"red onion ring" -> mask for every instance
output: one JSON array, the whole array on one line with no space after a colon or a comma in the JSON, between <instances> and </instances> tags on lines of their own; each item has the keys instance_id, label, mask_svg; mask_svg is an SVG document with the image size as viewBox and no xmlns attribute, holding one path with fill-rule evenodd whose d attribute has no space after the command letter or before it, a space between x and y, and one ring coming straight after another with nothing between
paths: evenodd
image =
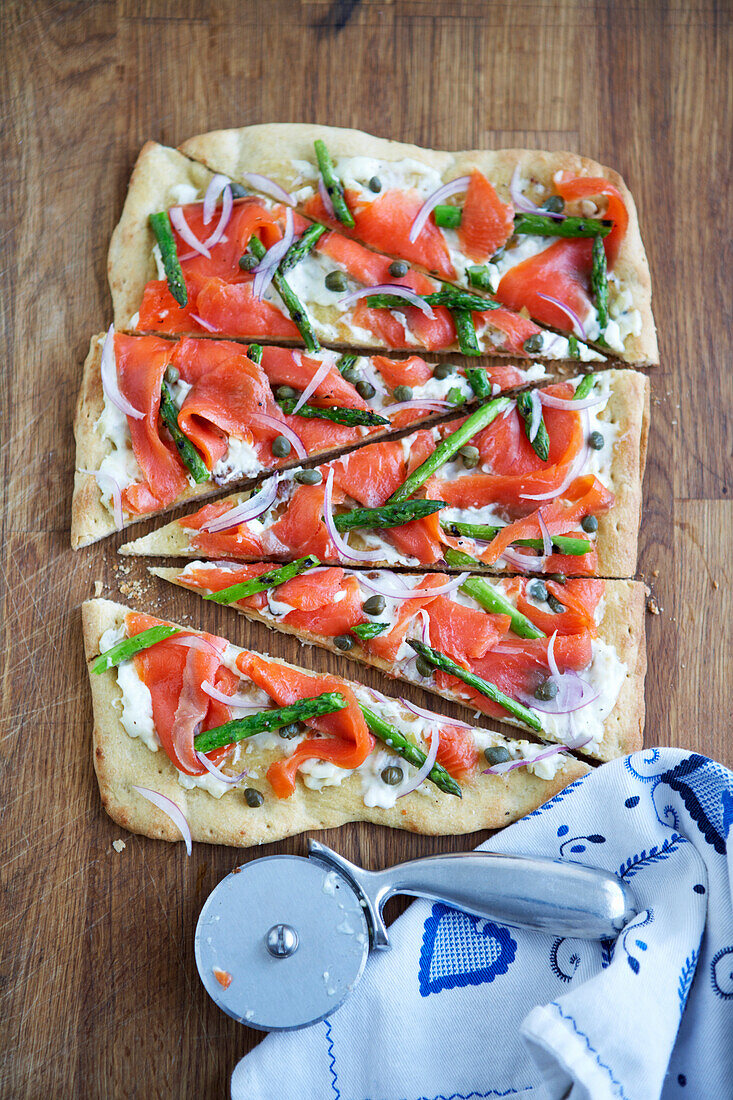
<instances>
[{"instance_id":1,"label":"red onion ring","mask_svg":"<svg viewBox=\"0 0 733 1100\"><path fill-rule=\"evenodd\" d=\"M430 645L430 620L428 611L423 608L418 611L418 618L420 619L421 623L422 640L425 645ZM415 655L415 660L418 658Z\"/></svg>"},{"instance_id":2,"label":"red onion ring","mask_svg":"<svg viewBox=\"0 0 733 1100\"><path fill-rule=\"evenodd\" d=\"M400 787L397 798L401 798L412 792L418 788L429 774L435 763L440 741L440 730L437 728L430 732L430 747L425 761L416 774L412 779L407 781L405 785Z\"/></svg>"},{"instance_id":3,"label":"red onion ring","mask_svg":"<svg viewBox=\"0 0 733 1100\"><path fill-rule=\"evenodd\" d=\"M542 405L537 391L533 390L529 392L529 397L532 408L532 412L527 432L527 436L530 443L532 443L536 437L542 418Z\"/></svg>"},{"instance_id":4,"label":"red onion ring","mask_svg":"<svg viewBox=\"0 0 733 1100\"><path fill-rule=\"evenodd\" d=\"M545 558L549 557L552 552L552 542L549 530L540 509L538 512L538 521L543 541L543 554Z\"/></svg>"},{"instance_id":5,"label":"red onion ring","mask_svg":"<svg viewBox=\"0 0 733 1100\"><path fill-rule=\"evenodd\" d=\"M218 243L222 238L231 216L233 208L233 198L231 188L226 186L223 193L222 208L222 212L218 223L214 231L204 243L206 247L210 247Z\"/></svg>"},{"instance_id":6,"label":"red onion ring","mask_svg":"<svg viewBox=\"0 0 733 1100\"><path fill-rule=\"evenodd\" d=\"M521 174L520 165L517 164L513 173L510 185L510 193L515 209L521 212L538 214L552 218L555 220L564 220L565 216L563 213L557 213L548 211L543 209L524 196L521 191L519 186L519 182Z\"/></svg>"},{"instance_id":7,"label":"red onion ring","mask_svg":"<svg viewBox=\"0 0 733 1100\"><path fill-rule=\"evenodd\" d=\"M228 695L218 689L208 680L203 680L201 686L202 690L213 699L225 705L238 710L243 710L259 711L263 708L256 704L242 703L237 701L237 695Z\"/></svg>"},{"instance_id":8,"label":"red onion ring","mask_svg":"<svg viewBox=\"0 0 733 1100\"><path fill-rule=\"evenodd\" d=\"M219 331L214 325L200 317L198 314L190 313L191 318L203 328L212 333L216 333Z\"/></svg>"},{"instance_id":9,"label":"red onion ring","mask_svg":"<svg viewBox=\"0 0 733 1100\"><path fill-rule=\"evenodd\" d=\"M324 522L330 539L341 556L353 561L372 561L379 560L383 552L379 550L369 551L358 550L349 546L341 536L334 523L332 499L334 476L334 471L332 467L328 473L324 495L324 504L323 508Z\"/></svg>"},{"instance_id":10,"label":"red onion ring","mask_svg":"<svg viewBox=\"0 0 733 1100\"><path fill-rule=\"evenodd\" d=\"M419 310L430 319L434 319L435 314L431 306L412 289L400 284L378 284L370 287L365 287L350 293L339 300L338 305L342 307L348 307L358 300L372 295L385 294L403 298L411 305Z\"/></svg>"},{"instance_id":11,"label":"red onion ring","mask_svg":"<svg viewBox=\"0 0 733 1100\"><path fill-rule=\"evenodd\" d=\"M106 482L111 492L113 507L113 516L116 530L121 530L124 524L122 503L121 488L116 479L107 473L100 471L95 471L85 468L79 468L79 472L94 476L98 486L103 493L105 491L101 482Z\"/></svg>"},{"instance_id":12,"label":"red onion ring","mask_svg":"<svg viewBox=\"0 0 733 1100\"><path fill-rule=\"evenodd\" d=\"M214 174L208 186L204 196L203 205L203 224L208 225L213 216L216 205L220 195L231 182L228 176L221 174Z\"/></svg>"},{"instance_id":13,"label":"red onion ring","mask_svg":"<svg viewBox=\"0 0 733 1100\"><path fill-rule=\"evenodd\" d=\"M416 215L409 232L409 239L411 243L415 242L426 224L434 208L445 199L468 189L471 178L469 174L455 179L441 186L427 198Z\"/></svg>"},{"instance_id":14,"label":"red onion ring","mask_svg":"<svg viewBox=\"0 0 733 1100\"><path fill-rule=\"evenodd\" d=\"M109 328L104 341L101 354L100 371L103 389L104 393L115 406L128 416L138 420L144 419L145 413L140 411L131 404L120 391L117 376L116 362L114 348L114 326L112 323Z\"/></svg>"},{"instance_id":15,"label":"red onion ring","mask_svg":"<svg viewBox=\"0 0 733 1100\"><path fill-rule=\"evenodd\" d=\"M446 399L427 398L423 400L414 399L389 405L383 410L389 414L397 413L405 409L413 409L420 408L438 412L442 411L452 404Z\"/></svg>"},{"instance_id":16,"label":"red onion ring","mask_svg":"<svg viewBox=\"0 0 733 1100\"><path fill-rule=\"evenodd\" d=\"M568 746L560 744L547 749L531 758L523 758L518 760L508 761L494 765L487 769L483 770L483 774L495 774L499 775L507 773L517 768L530 765L563 752L567 750Z\"/></svg>"},{"instance_id":17,"label":"red onion ring","mask_svg":"<svg viewBox=\"0 0 733 1100\"><path fill-rule=\"evenodd\" d=\"M256 518L270 508L276 499L278 487L278 480L277 476L269 480L261 490L201 527L201 530L214 533L229 529L247 521Z\"/></svg>"},{"instance_id":18,"label":"red onion ring","mask_svg":"<svg viewBox=\"0 0 733 1100\"><path fill-rule=\"evenodd\" d=\"M404 706L408 710L419 716L431 721L436 721L443 724L468 729L474 728L468 723L458 720L449 719L445 716L426 710L415 705L401 696L400 701Z\"/></svg>"},{"instance_id":19,"label":"red onion ring","mask_svg":"<svg viewBox=\"0 0 733 1100\"><path fill-rule=\"evenodd\" d=\"M207 758L205 754L195 750L195 754L200 763L205 767L207 771L220 781L231 787L241 781L248 773L246 769L234 776L229 776L224 773Z\"/></svg>"},{"instance_id":20,"label":"red onion ring","mask_svg":"<svg viewBox=\"0 0 733 1100\"><path fill-rule=\"evenodd\" d=\"M172 224L178 233L182 240L197 252L205 257L210 259L211 255L208 249L196 236L191 229L186 220L181 207L172 207L169 212L169 216Z\"/></svg>"},{"instance_id":21,"label":"red onion ring","mask_svg":"<svg viewBox=\"0 0 733 1100\"><path fill-rule=\"evenodd\" d=\"M537 296L543 300L553 305L566 315L570 321L575 335L584 340L587 338L585 328L579 316L569 307L553 297L542 293L538 291Z\"/></svg>"},{"instance_id":22,"label":"red onion ring","mask_svg":"<svg viewBox=\"0 0 733 1100\"><path fill-rule=\"evenodd\" d=\"M428 596L436 596L451 593L460 587L471 574L467 572L463 572L446 584L434 588L424 589L419 588L409 589L405 587L397 590L371 580L365 575L360 578L360 583L371 590L386 597L397 600L406 600Z\"/></svg>"},{"instance_id":23,"label":"red onion ring","mask_svg":"<svg viewBox=\"0 0 733 1100\"><path fill-rule=\"evenodd\" d=\"M288 206L286 210L286 218L285 231L283 237L267 251L264 257L254 269L255 277L253 287L253 293L256 298L261 299L271 282L278 265L288 250L294 239L294 226L292 209Z\"/></svg>"},{"instance_id":24,"label":"red onion ring","mask_svg":"<svg viewBox=\"0 0 733 1100\"><path fill-rule=\"evenodd\" d=\"M501 553L501 558L519 571L525 570L538 571L540 572L544 570L546 558L543 556L528 554L514 550L509 546Z\"/></svg>"},{"instance_id":25,"label":"red onion ring","mask_svg":"<svg viewBox=\"0 0 733 1100\"><path fill-rule=\"evenodd\" d=\"M132 789L150 802L170 818L180 831L186 846L186 851L189 857L192 852L192 841L191 832L187 820L177 804L167 797L151 789L132 784Z\"/></svg>"},{"instance_id":26,"label":"red onion ring","mask_svg":"<svg viewBox=\"0 0 733 1100\"><path fill-rule=\"evenodd\" d=\"M327 214L331 219L335 219L335 213L333 203L322 178L319 175L318 187L318 191Z\"/></svg>"},{"instance_id":27,"label":"red onion ring","mask_svg":"<svg viewBox=\"0 0 733 1100\"><path fill-rule=\"evenodd\" d=\"M315 392L322 381L329 373L333 365L330 358L326 358L316 371L293 408L291 415L296 415L298 411L307 401L310 396Z\"/></svg>"},{"instance_id":28,"label":"red onion ring","mask_svg":"<svg viewBox=\"0 0 733 1100\"><path fill-rule=\"evenodd\" d=\"M227 643L223 642L220 649L212 642L200 635L195 634L185 636L173 636L165 640L177 645L187 648L197 649L203 652L211 651L220 658Z\"/></svg>"},{"instance_id":29,"label":"red onion ring","mask_svg":"<svg viewBox=\"0 0 733 1100\"><path fill-rule=\"evenodd\" d=\"M524 499L541 501L553 499L561 495L573 482L579 476L586 464L590 453L590 447L588 442L589 430L588 416L586 410L580 410L583 421L584 444L579 453L571 464L565 477L559 487L542 494L531 494L521 493L520 497Z\"/></svg>"},{"instance_id":30,"label":"red onion ring","mask_svg":"<svg viewBox=\"0 0 733 1100\"><path fill-rule=\"evenodd\" d=\"M242 179L254 188L269 196L290 206L296 206L296 201L293 196L280 185L270 178L266 176L256 173L242 173Z\"/></svg>"},{"instance_id":31,"label":"red onion ring","mask_svg":"<svg viewBox=\"0 0 733 1100\"><path fill-rule=\"evenodd\" d=\"M561 398L548 394L543 391L539 391L540 400L542 404L550 407L568 411L576 411L593 407L604 402L607 399L602 395L594 395L592 394L585 398L577 399L567 399Z\"/></svg>"},{"instance_id":32,"label":"red onion ring","mask_svg":"<svg viewBox=\"0 0 733 1100\"><path fill-rule=\"evenodd\" d=\"M274 430L289 440L293 447L298 458L307 460L308 454L302 441L298 435L284 422L268 414L262 413L251 413L249 419L251 424L255 425L259 423Z\"/></svg>"}]
</instances>

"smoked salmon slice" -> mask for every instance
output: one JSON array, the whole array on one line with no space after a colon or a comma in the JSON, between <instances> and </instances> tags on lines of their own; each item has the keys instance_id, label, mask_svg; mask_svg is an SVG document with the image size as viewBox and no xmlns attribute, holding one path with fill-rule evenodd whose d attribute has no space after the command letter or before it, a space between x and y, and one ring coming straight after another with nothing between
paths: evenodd
<instances>
[{"instance_id":1,"label":"smoked salmon slice","mask_svg":"<svg viewBox=\"0 0 733 1100\"><path fill-rule=\"evenodd\" d=\"M470 181L464 203L458 235L462 250L474 263L483 263L498 251L506 242L514 231L514 211L511 204L503 203L499 198L492 184L481 172L474 170L471 174Z\"/></svg>"}]
</instances>

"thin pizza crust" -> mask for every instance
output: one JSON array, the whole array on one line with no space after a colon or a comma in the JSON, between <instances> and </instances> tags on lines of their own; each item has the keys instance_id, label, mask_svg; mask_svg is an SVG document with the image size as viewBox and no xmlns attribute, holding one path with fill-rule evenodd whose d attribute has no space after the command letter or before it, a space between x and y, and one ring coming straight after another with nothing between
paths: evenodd
<instances>
[{"instance_id":1,"label":"thin pizza crust","mask_svg":"<svg viewBox=\"0 0 733 1100\"><path fill-rule=\"evenodd\" d=\"M599 639L614 647L619 658L628 668L614 707L604 723L604 736L599 745L583 752L596 760L607 761L637 750L642 746L645 711L644 686L646 666L645 615L645 596L642 583L628 580L607 580L606 585L604 612L598 630ZM259 611L234 605L233 609L250 620L259 622L272 630L296 636L304 643L317 646L354 661L373 666L392 678L412 683L396 673L393 664L363 648L354 636L354 647L345 653L336 647L332 638L281 623L276 623ZM476 711L475 703L467 701L459 689L448 689L421 683L426 690ZM190 591L196 591L178 579L180 569L168 567L150 567L150 573Z\"/></svg>"},{"instance_id":2,"label":"thin pizza crust","mask_svg":"<svg viewBox=\"0 0 733 1100\"><path fill-rule=\"evenodd\" d=\"M172 799L186 815L194 840L243 847L273 841L301 832L336 827L353 820L364 820L429 835L456 834L503 826L526 814L589 771L587 764L569 756L553 780L541 780L522 767L502 776L480 774L464 785L461 799L438 792L409 794L390 809L370 808L363 804L359 777L347 777L340 786L314 791L297 782L295 794L283 801L274 797L263 774L277 754L258 750L246 756L253 784L266 795L262 807L249 808L240 789L225 793L220 800L201 789L186 790L179 785L176 770L162 749L152 753L141 741L128 736L120 722L119 694L114 669L99 675L90 672L94 717L93 740L94 761L102 802L112 820L136 833L171 841L181 840L179 832L168 818L132 789L134 785L151 788ZM120 626L128 609L112 601L97 599L82 604L82 621L85 650L88 663L98 655L100 638L108 628Z\"/></svg>"},{"instance_id":3,"label":"thin pizza crust","mask_svg":"<svg viewBox=\"0 0 733 1100\"><path fill-rule=\"evenodd\" d=\"M609 477L604 482L616 497L614 506L608 513L599 517L597 545L599 576L626 577L635 573L642 494L642 481L646 456L649 418L649 381L643 374L629 370L615 370L607 372L611 379L611 390L607 406L600 415L600 420L616 425L617 435ZM199 557L201 552L191 547L191 533L176 520L120 547L119 553L127 555L143 555ZM373 568L391 568L394 562L373 563ZM233 504L245 498L237 496L231 498Z\"/></svg>"},{"instance_id":4,"label":"thin pizza crust","mask_svg":"<svg viewBox=\"0 0 733 1100\"><path fill-rule=\"evenodd\" d=\"M659 359L655 325L651 307L651 283L648 262L640 233L635 201L622 177L616 172L593 160L568 152L549 152L521 149L459 151L455 153L433 150L376 137L361 131L308 124L281 123L210 132L189 139L179 147L181 152L211 169L241 181L245 173L255 171L273 178L289 191L297 185L298 170L293 162L299 160L314 162L313 142L319 138L323 139L333 157L363 156L389 162L413 159L435 169L447 182L477 169L490 179L502 199L508 200L510 181L518 164L523 178L550 189L557 171L567 171L580 176L601 176L619 188L629 216L629 226L614 267L614 275L631 293L635 309L639 309L642 321L640 334L627 336L623 360L641 365L657 364Z\"/></svg>"}]
</instances>

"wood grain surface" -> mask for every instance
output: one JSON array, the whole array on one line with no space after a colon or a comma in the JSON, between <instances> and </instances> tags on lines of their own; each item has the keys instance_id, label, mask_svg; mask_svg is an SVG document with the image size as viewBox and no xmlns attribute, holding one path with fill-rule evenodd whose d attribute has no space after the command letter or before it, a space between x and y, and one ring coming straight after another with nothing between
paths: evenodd
<instances>
[{"instance_id":1,"label":"wood grain surface","mask_svg":"<svg viewBox=\"0 0 733 1100\"><path fill-rule=\"evenodd\" d=\"M90 753L91 708L81 645L79 604L100 583L105 594L121 596L137 567L116 558L114 539L75 554L69 548L73 407L89 336L110 321L104 258L135 156L146 138L174 144L201 130L266 121L319 121L446 149L508 144L576 150L620 169L636 196L652 271L663 364L653 372L653 419L639 562L661 612L648 618L649 654L647 743L687 746L732 765L731 720L732 369L730 248L731 6L711 0L342 0L109 0L89 3L6 0L2 7L0 234L2 245L2 569L2 1042L1 1097L223 1097L234 1062L260 1038L223 1015L206 996L195 972L191 937L203 898L243 856L198 844L189 860L181 848L127 835L119 855L111 845L121 834L100 809ZM352 667L256 628L225 609L208 606L160 583L148 590L155 609L295 660L343 670ZM474 838L435 840L354 825L324 838L370 868L419 854L466 848ZM276 849L302 853L305 841L298 837Z\"/></svg>"}]
</instances>

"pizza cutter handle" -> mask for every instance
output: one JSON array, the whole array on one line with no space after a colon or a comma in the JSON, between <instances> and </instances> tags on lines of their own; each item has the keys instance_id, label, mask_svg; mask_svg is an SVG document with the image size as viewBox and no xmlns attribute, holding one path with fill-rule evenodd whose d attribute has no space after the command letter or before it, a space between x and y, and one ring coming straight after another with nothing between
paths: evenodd
<instances>
[{"instance_id":1,"label":"pizza cutter handle","mask_svg":"<svg viewBox=\"0 0 733 1100\"><path fill-rule=\"evenodd\" d=\"M634 896L628 885L607 871L567 861L481 852L468 852L434 856L397 865L382 872L369 873L366 891L381 920L381 910L387 898L396 894L405 894L443 902L481 918L560 936L588 939L613 939L638 912Z\"/></svg>"}]
</instances>

